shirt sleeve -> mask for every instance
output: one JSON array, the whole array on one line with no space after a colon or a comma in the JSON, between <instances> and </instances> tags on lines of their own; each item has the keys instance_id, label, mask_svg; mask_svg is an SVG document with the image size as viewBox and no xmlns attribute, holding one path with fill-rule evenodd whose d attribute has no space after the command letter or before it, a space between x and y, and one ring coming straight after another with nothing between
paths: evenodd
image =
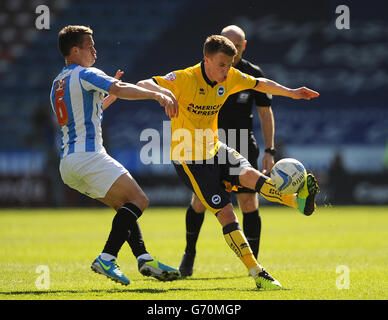
<instances>
[{"instance_id":1,"label":"shirt sleeve","mask_svg":"<svg viewBox=\"0 0 388 320\"><path fill-rule=\"evenodd\" d=\"M180 93L180 89L179 89L183 83L185 79L185 77L183 71L176 71L168 73L164 76L155 76L151 78L160 86L169 90L177 97L178 97Z\"/></svg>"},{"instance_id":2,"label":"shirt sleeve","mask_svg":"<svg viewBox=\"0 0 388 320\"><path fill-rule=\"evenodd\" d=\"M231 74L230 81L229 87L230 85L230 94L232 94L245 90L249 89L253 89L257 85L258 81L256 78L240 71L232 67L230 70Z\"/></svg>"},{"instance_id":3,"label":"shirt sleeve","mask_svg":"<svg viewBox=\"0 0 388 320\"><path fill-rule=\"evenodd\" d=\"M110 87L113 83L119 81L115 78L111 77L107 75L102 71L96 68L86 68L80 72L80 82L84 89L88 91L93 90L108 94Z\"/></svg>"}]
</instances>

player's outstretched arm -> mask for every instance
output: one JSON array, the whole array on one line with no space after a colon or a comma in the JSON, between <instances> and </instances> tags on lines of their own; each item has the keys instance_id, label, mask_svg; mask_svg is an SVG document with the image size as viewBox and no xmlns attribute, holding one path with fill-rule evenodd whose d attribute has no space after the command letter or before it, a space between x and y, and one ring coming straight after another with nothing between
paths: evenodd
<instances>
[{"instance_id":1,"label":"player's outstretched arm","mask_svg":"<svg viewBox=\"0 0 388 320\"><path fill-rule=\"evenodd\" d=\"M113 103L117 100L117 96L111 95L111 94L105 97L102 105L103 109L104 110L110 106ZM116 73L114 77L115 78L119 80L124 73L124 72L119 69Z\"/></svg>"},{"instance_id":2,"label":"player's outstretched arm","mask_svg":"<svg viewBox=\"0 0 388 320\"><path fill-rule=\"evenodd\" d=\"M301 87L296 89L291 89L281 85L274 81L264 78L257 78L258 82L254 90L274 95L278 95L288 97L294 99L304 99L309 100L318 97L319 93L315 91L305 87Z\"/></svg>"},{"instance_id":3,"label":"player's outstretched arm","mask_svg":"<svg viewBox=\"0 0 388 320\"><path fill-rule=\"evenodd\" d=\"M171 93L172 92L160 86L151 79L145 79L147 80L142 80L138 82L137 81L137 85L147 89L150 90L157 92L164 93L162 92L167 91Z\"/></svg>"},{"instance_id":4,"label":"player's outstretched arm","mask_svg":"<svg viewBox=\"0 0 388 320\"><path fill-rule=\"evenodd\" d=\"M170 118L175 116L176 117L177 117L179 112L178 103L173 93L169 90L160 86L151 79L147 79L147 80L138 81L137 86L153 91L161 93L170 97L176 104L177 108L176 109L168 110L166 107L166 113Z\"/></svg>"},{"instance_id":5,"label":"player's outstretched arm","mask_svg":"<svg viewBox=\"0 0 388 320\"><path fill-rule=\"evenodd\" d=\"M129 83L121 82L119 81L114 83L110 86L109 93L110 95L114 95L121 99L130 100L137 100L150 99L158 101L161 106L165 108L166 112L169 111L167 116L174 117L178 108L176 101L172 99L168 96L164 94L146 89L136 85Z\"/></svg>"}]
</instances>

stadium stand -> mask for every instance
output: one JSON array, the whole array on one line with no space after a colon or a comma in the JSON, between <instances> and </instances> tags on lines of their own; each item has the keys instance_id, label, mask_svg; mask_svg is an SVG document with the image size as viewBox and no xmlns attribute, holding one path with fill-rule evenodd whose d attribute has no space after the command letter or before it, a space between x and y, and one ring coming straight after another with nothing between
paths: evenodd
<instances>
[{"instance_id":1,"label":"stadium stand","mask_svg":"<svg viewBox=\"0 0 388 320\"><path fill-rule=\"evenodd\" d=\"M57 51L56 42L57 33L61 27L67 24L83 24L92 26L96 33L97 50L101 52L102 59L97 65L111 75L115 70L115 66L130 71L130 65L146 46L168 27L169 17L185 2L163 1L156 1L138 2L135 7L131 2L114 1L114 5L105 1L84 1L80 2L60 1L12 1L1 1L0 24L7 27L1 28L0 65L1 77L7 81L1 81L0 90L7 93L3 99L0 117L5 120L0 130L0 148L28 148L29 142L27 138L32 132L32 115L40 108L46 108L48 103L47 94L53 79L63 65L63 60ZM37 32L35 25L35 7L39 4L47 3L54 18L50 32L44 30ZM13 140L8 139L11 135Z\"/></svg>"}]
</instances>

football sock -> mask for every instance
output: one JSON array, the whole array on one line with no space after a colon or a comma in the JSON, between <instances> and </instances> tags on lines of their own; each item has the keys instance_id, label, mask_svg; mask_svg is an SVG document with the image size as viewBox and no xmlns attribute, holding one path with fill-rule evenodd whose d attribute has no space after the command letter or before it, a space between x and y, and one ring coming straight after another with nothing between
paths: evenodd
<instances>
[{"instance_id":1,"label":"football sock","mask_svg":"<svg viewBox=\"0 0 388 320\"><path fill-rule=\"evenodd\" d=\"M137 257L143 254L147 253L144 242L140 227L137 221L135 221L131 228L129 236L126 239L132 251L134 256Z\"/></svg>"},{"instance_id":2,"label":"football sock","mask_svg":"<svg viewBox=\"0 0 388 320\"><path fill-rule=\"evenodd\" d=\"M101 259L106 261L110 261L118 259L117 258L117 257L107 253L101 253L100 256Z\"/></svg>"},{"instance_id":3,"label":"football sock","mask_svg":"<svg viewBox=\"0 0 388 320\"><path fill-rule=\"evenodd\" d=\"M150 254L146 253L142 254L139 256L137 258L138 262L140 260L145 260L149 261L154 260L152 256Z\"/></svg>"},{"instance_id":4,"label":"football sock","mask_svg":"<svg viewBox=\"0 0 388 320\"><path fill-rule=\"evenodd\" d=\"M229 246L236 254L248 269L250 273L254 270L260 272L261 268L254 256L253 257L252 251L247 240L244 235L238 222L233 222L223 227L223 233L226 241Z\"/></svg>"},{"instance_id":5,"label":"football sock","mask_svg":"<svg viewBox=\"0 0 388 320\"><path fill-rule=\"evenodd\" d=\"M186 212L186 244L185 253L190 254L195 254L196 252L196 245L201 227L203 223L204 219L204 213L198 213L193 209L191 205L190 205Z\"/></svg>"},{"instance_id":6,"label":"football sock","mask_svg":"<svg viewBox=\"0 0 388 320\"><path fill-rule=\"evenodd\" d=\"M284 205L294 208L298 209L297 198L297 194L283 194L278 191L273 184L271 179L269 177L262 175L257 181L255 190L260 194L266 199L273 202L277 202Z\"/></svg>"},{"instance_id":7,"label":"football sock","mask_svg":"<svg viewBox=\"0 0 388 320\"><path fill-rule=\"evenodd\" d=\"M133 251L136 250L137 256L143 253L146 253L143 240L141 234L137 219L141 216L142 212L138 207L131 203L126 203L118 210L112 222L112 227L108 239L102 252L107 253L116 257L123 244L127 240L130 244Z\"/></svg>"},{"instance_id":8,"label":"football sock","mask_svg":"<svg viewBox=\"0 0 388 320\"><path fill-rule=\"evenodd\" d=\"M257 259L259 250L260 236L261 232L261 217L260 217L258 209L252 212L243 213L243 228L244 234L246 237L251 248L253 254L256 259Z\"/></svg>"},{"instance_id":9,"label":"football sock","mask_svg":"<svg viewBox=\"0 0 388 320\"><path fill-rule=\"evenodd\" d=\"M147 254L148 253L145 247L145 246L141 230L137 220L134 220L131 224L129 232L129 234L126 239L135 257L138 257L143 254ZM129 209L134 213L134 216L140 217L142 213L140 209L132 203L125 204L127 205L125 206Z\"/></svg>"}]
</instances>

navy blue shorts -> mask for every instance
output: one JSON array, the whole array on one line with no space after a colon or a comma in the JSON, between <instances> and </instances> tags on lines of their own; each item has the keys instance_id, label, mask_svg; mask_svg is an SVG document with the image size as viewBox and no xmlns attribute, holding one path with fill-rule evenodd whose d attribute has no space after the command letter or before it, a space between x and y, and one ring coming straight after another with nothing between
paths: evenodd
<instances>
[{"instance_id":1,"label":"navy blue shorts","mask_svg":"<svg viewBox=\"0 0 388 320\"><path fill-rule=\"evenodd\" d=\"M253 134L253 132L250 132L246 141L247 145L247 150L248 154L244 155L243 155L250 163L254 169L259 170L258 165L258 161L260 153L260 151L256 140ZM231 141L231 143L236 144L235 150L236 149L240 154L241 152L241 144L240 137L237 129L237 135L235 141ZM237 190L233 190L234 193L256 193L256 191L245 187L242 187ZM231 145L226 137L226 141L221 141L227 145Z\"/></svg>"},{"instance_id":2,"label":"navy blue shorts","mask_svg":"<svg viewBox=\"0 0 388 320\"><path fill-rule=\"evenodd\" d=\"M193 191L201 201L205 207L215 214L231 202L231 191L240 188L239 175L244 168L252 168L252 165L246 159L233 149L228 147L224 144L222 144L214 158L206 160L194 162L173 162L175 168L178 175L189 189Z\"/></svg>"}]
</instances>

